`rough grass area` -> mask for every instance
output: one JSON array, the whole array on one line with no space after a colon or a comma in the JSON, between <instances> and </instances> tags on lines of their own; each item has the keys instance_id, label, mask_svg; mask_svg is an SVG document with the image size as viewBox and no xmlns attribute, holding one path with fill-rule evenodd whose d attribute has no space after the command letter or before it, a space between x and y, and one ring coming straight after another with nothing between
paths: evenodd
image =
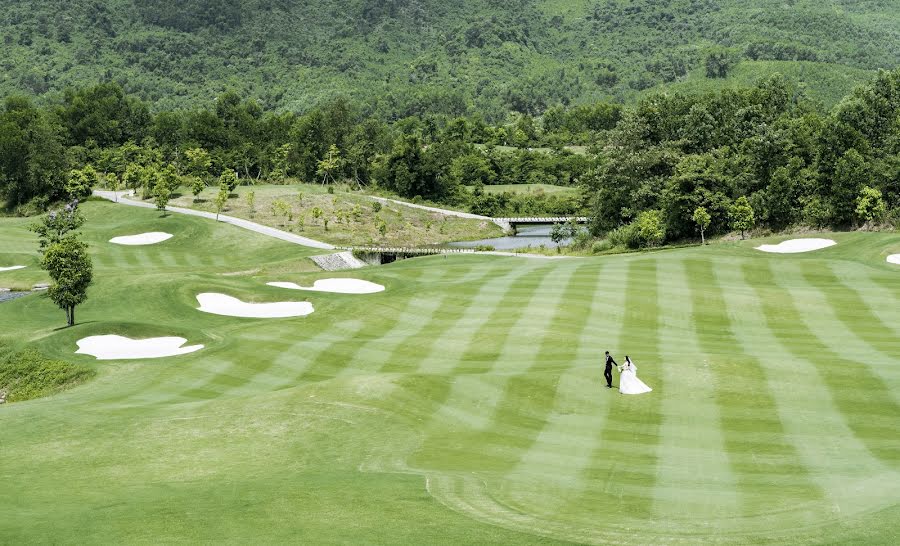
<instances>
[{"instance_id":1,"label":"rough grass area","mask_svg":"<svg viewBox=\"0 0 900 546\"><path fill-rule=\"evenodd\" d=\"M51 395L77 385L93 377L96 373L92 368L63 361L49 359L34 349L26 349L22 351L14 352L0 345L0 398L4 395L7 403L22 401Z\"/></svg>"},{"instance_id":2,"label":"rough grass area","mask_svg":"<svg viewBox=\"0 0 900 546\"><path fill-rule=\"evenodd\" d=\"M312 184L240 186L223 213L275 227L340 246L371 245L400 246L420 246L454 241L475 240L502 235L500 228L490 222L458 218L395 204L374 205L375 201L365 194L337 189L333 194L327 193L327 186ZM182 189L182 195L170 204L215 212L214 198L218 190L212 187L204 191L196 202L186 189ZM272 207L275 201L281 201L288 206L288 214L282 214ZM247 194L251 189L255 194L255 203L252 211L247 200ZM322 215L316 219L313 211L318 208Z\"/></svg>"},{"instance_id":3,"label":"rough grass area","mask_svg":"<svg viewBox=\"0 0 900 546\"><path fill-rule=\"evenodd\" d=\"M47 543L564 544L668 545L725 544L898 544L900 535L900 267L884 262L887 255L900 252L900 233L832 233L836 246L807 254L780 255L757 252L758 239L626 255L552 260L467 254L416 258L345 273L310 272L297 265L316 252L213 221L91 201L84 206L96 280L73 328L60 329L65 316L46 297L27 297L0 305L0 331L51 358L98 368L101 377L53 397L0 406L0 541L12 544ZM75 353L77 339L105 333L134 337L179 336L206 347L194 354L143 361L97 361ZM196 293L211 291L257 302L309 299L315 313L295 319L240 319L197 312ZM631 356L652 394L628 397L604 388L602 351ZM309 284L338 275L384 284L386 291L368 295L305 293L265 286L270 280ZM104 243L113 235L163 230L176 236L160 245L128 248ZM21 232L18 224L0 218L0 236L13 240Z\"/></svg>"}]
</instances>

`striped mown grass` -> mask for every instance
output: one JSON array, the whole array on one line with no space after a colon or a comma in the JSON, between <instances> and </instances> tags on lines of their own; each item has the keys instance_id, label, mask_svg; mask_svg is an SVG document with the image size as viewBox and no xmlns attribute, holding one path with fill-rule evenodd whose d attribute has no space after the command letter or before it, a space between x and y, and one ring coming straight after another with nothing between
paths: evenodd
<instances>
[{"instance_id":1,"label":"striped mown grass","mask_svg":"<svg viewBox=\"0 0 900 546\"><path fill-rule=\"evenodd\" d=\"M805 255L769 255L753 250L758 241L624 256L550 261L468 255L419 258L346 274L386 285L386 292L368 295L303 293L267 287L269 281L309 282L334 275L316 271L307 258L313 251L201 219L170 216L90 202L85 233L95 260L97 281L74 329L60 329L64 316L40 295L0 304L0 335L5 343L96 367L97 379L54 397L0 406L1 538L12 543L258 542L369 543L821 544L828 543L891 544L900 540L900 305L900 267L886 264L883 257L900 249L900 235L863 233L831 234L839 245ZM207 347L196 353L168 359L100 363L74 352L76 339L110 332L135 337L176 334ZM305 318L273 320L239 319L197 312L195 295L213 290L256 302L309 298L317 310ZM620 362L629 353L653 393L630 398L604 388L601 354L608 348ZM34 242L19 219L0 219L0 260L35 260ZM174 232L172 240L148 248L107 245L110 237L148 231Z\"/></svg>"}]
</instances>

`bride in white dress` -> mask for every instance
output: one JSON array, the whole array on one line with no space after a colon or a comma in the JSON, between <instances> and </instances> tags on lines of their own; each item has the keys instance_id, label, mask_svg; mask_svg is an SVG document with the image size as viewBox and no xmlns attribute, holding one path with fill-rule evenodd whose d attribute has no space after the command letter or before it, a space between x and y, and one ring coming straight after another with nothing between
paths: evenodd
<instances>
[{"instance_id":1,"label":"bride in white dress","mask_svg":"<svg viewBox=\"0 0 900 546\"><path fill-rule=\"evenodd\" d=\"M620 374L620 385L619 389L621 394L640 394L650 392L653 390L644 383L637 377L636 372L637 368L626 354L624 364L619 368Z\"/></svg>"}]
</instances>

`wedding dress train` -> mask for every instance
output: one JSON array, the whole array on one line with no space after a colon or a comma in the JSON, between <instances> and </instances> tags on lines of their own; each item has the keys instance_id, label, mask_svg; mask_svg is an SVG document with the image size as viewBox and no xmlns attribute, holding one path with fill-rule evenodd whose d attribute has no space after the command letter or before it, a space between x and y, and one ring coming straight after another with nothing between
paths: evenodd
<instances>
[{"instance_id":1,"label":"wedding dress train","mask_svg":"<svg viewBox=\"0 0 900 546\"><path fill-rule=\"evenodd\" d=\"M640 380L636 374L636 367L632 362L628 362L622 366L620 377L620 384L619 389L621 394L641 394L653 391L652 389Z\"/></svg>"}]
</instances>

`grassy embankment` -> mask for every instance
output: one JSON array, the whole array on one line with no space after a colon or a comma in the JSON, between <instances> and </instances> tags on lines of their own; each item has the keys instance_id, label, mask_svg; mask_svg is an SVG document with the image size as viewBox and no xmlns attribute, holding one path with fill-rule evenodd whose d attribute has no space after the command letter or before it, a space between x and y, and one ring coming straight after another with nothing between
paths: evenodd
<instances>
[{"instance_id":1,"label":"grassy embankment","mask_svg":"<svg viewBox=\"0 0 900 546\"><path fill-rule=\"evenodd\" d=\"M242 186L236 189L237 197L230 199L223 213L294 232L304 236L342 246L380 245L389 246L417 246L437 244L453 241L475 240L503 235L500 228L489 222L452 217L394 204L381 205L365 194L338 189L330 195L326 186L315 184L295 184L291 185L272 185ZM171 201L173 205L215 212L214 200L218 188L210 187L202 193L198 202L184 188L180 197ZM275 214L271 204L277 200L284 201L291 209L289 216ZM254 211L248 205L247 194L251 189L255 194ZM322 211L320 218L314 218L313 211L316 207ZM382 223L385 227L383 234L379 228ZM326 218L328 222L327 231L325 225Z\"/></svg>"}]
</instances>

